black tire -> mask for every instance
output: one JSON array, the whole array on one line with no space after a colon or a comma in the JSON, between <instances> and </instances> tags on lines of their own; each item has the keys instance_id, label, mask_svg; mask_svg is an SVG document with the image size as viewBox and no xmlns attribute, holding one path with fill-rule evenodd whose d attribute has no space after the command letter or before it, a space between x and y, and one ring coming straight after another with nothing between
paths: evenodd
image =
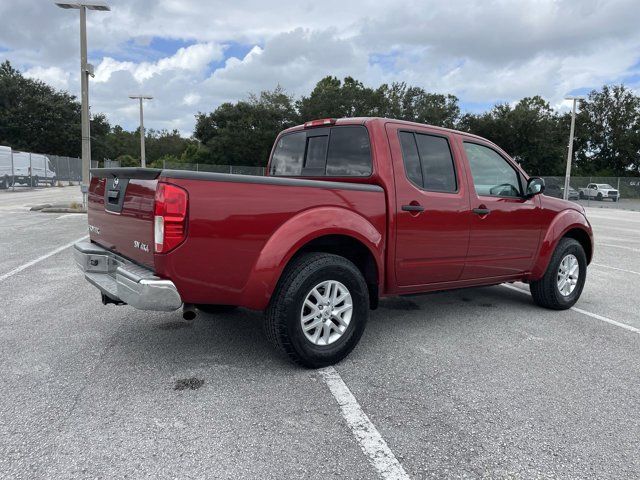
<instances>
[{"instance_id":1,"label":"black tire","mask_svg":"<svg viewBox=\"0 0 640 480\"><path fill-rule=\"evenodd\" d=\"M580 192L579 194L579 198L581 199L585 199L585 195L584 192Z\"/></svg>"},{"instance_id":2,"label":"black tire","mask_svg":"<svg viewBox=\"0 0 640 480\"><path fill-rule=\"evenodd\" d=\"M34 187L38 187L39 185L39 177L35 176L37 177L33 177L32 180L31 186Z\"/></svg>"},{"instance_id":3,"label":"black tire","mask_svg":"<svg viewBox=\"0 0 640 480\"><path fill-rule=\"evenodd\" d=\"M197 309L205 313L212 314L224 313L228 313L236 310L239 307L232 305L225 305L199 304L201 305L196 305Z\"/></svg>"},{"instance_id":4,"label":"black tire","mask_svg":"<svg viewBox=\"0 0 640 480\"><path fill-rule=\"evenodd\" d=\"M0 183L0 189L8 189L9 187L9 181L8 176L4 176L1 182Z\"/></svg>"},{"instance_id":5,"label":"black tire","mask_svg":"<svg viewBox=\"0 0 640 480\"><path fill-rule=\"evenodd\" d=\"M50 183L51 187L54 187L56 185L57 181L56 177L52 178Z\"/></svg>"},{"instance_id":6,"label":"black tire","mask_svg":"<svg viewBox=\"0 0 640 480\"><path fill-rule=\"evenodd\" d=\"M597 201L602 201L603 199L603 197L601 193L598 193L596 199L597 197Z\"/></svg>"},{"instance_id":7,"label":"black tire","mask_svg":"<svg viewBox=\"0 0 640 480\"><path fill-rule=\"evenodd\" d=\"M294 260L285 270L277 286L267 310L264 324L266 336L274 346L286 354L293 363L309 368L318 368L334 364L346 357L358 343L365 329L369 314L369 297L367 285L361 273L355 265L346 258L336 255L316 252L302 255ZM338 339L328 345L317 345L308 340L303 332L300 318L303 304L308 293L320 283L329 280L339 281L347 288L352 299L353 309L350 322L346 329Z\"/></svg>"},{"instance_id":8,"label":"black tire","mask_svg":"<svg viewBox=\"0 0 640 480\"><path fill-rule=\"evenodd\" d=\"M530 282L530 289L534 302L540 306L551 309L558 310L563 310L571 308L578 300L583 289L586 280L587 266L587 260L586 255L582 246L579 242L571 238L562 238L558 244L552 256L544 276L540 280ZM573 291L569 295L565 296L560 293L557 282L557 276L561 261L569 254L573 254L578 261L579 269L578 281Z\"/></svg>"}]
</instances>

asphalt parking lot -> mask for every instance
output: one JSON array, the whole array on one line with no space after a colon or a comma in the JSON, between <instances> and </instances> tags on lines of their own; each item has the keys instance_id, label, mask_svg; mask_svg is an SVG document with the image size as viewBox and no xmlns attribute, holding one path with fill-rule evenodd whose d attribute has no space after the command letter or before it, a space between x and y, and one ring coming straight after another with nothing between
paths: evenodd
<instances>
[{"instance_id":1,"label":"asphalt parking lot","mask_svg":"<svg viewBox=\"0 0 640 480\"><path fill-rule=\"evenodd\" d=\"M192 323L183 322L180 313L148 313L126 307L102 306L96 290L84 281L65 246L86 235L86 216L28 212L25 204L40 203L54 193L61 199L79 199L78 187L16 193L0 192L0 363L2 370L0 408L0 478L325 478L636 478L640 476L640 375L640 212L594 209L587 211L596 233L596 252L578 308L558 313L535 307L525 285L497 286L383 301L372 317L359 347L333 371L311 371L294 367L269 347L262 333L259 313L244 310L222 315L201 315Z\"/></svg>"}]
</instances>

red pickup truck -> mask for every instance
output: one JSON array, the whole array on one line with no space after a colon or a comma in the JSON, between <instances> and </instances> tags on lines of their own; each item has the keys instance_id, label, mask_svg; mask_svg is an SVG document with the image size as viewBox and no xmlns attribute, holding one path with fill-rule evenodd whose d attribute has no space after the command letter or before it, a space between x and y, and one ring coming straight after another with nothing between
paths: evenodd
<instances>
[{"instance_id":1,"label":"red pickup truck","mask_svg":"<svg viewBox=\"0 0 640 480\"><path fill-rule=\"evenodd\" d=\"M238 306L264 311L266 336L296 363L314 368L340 361L355 347L365 328L370 309L375 309L380 297L522 281L529 283L535 303L550 309L568 309L579 299L593 252L593 233L582 206L542 195L545 183L538 177L530 177L500 148L479 136L415 123L378 118L319 119L284 131L277 137L265 177L186 171L131 168L93 169L88 199L89 241L75 245L75 258L88 280L101 290L103 303L126 304L145 310L171 311L181 308L186 319L194 318L196 309L212 311Z\"/></svg>"}]
</instances>

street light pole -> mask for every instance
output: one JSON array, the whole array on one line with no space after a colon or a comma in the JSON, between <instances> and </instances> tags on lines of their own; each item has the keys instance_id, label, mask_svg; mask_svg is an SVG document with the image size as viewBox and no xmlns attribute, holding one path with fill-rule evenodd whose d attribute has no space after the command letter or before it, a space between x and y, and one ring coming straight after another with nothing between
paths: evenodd
<instances>
[{"instance_id":1,"label":"street light pole","mask_svg":"<svg viewBox=\"0 0 640 480\"><path fill-rule=\"evenodd\" d=\"M90 180L91 150L90 139L89 106L88 81L89 75L93 75L93 66L88 64L87 57L86 9L100 11L109 11L110 9L107 5L95 3L74 3L56 2L57 6L64 9L78 9L80 12L80 44L81 66L81 140L82 162L82 178L81 189L83 196L83 206L87 208L87 193Z\"/></svg>"},{"instance_id":2,"label":"street light pole","mask_svg":"<svg viewBox=\"0 0 640 480\"><path fill-rule=\"evenodd\" d=\"M572 96L568 97L565 97L565 99L573 101L571 119L570 131L567 160L566 167L564 188L563 195L564 200L568 200L569 196L571 170L573 158L574 130L575 132L575 120L577 104L577 101L584 98L580 96Z\"/></svg>"},{"instance_id":3,"label":"street light pole","mask_svg":"<svg viewBox=\"0 0 640 480\"><path fill-rule=\"evenodd\" d=\"M81 5L79 9L80 13L80 28L81 60L81 136L82 166L82 180L81 189L83 197L83 206L87 209L87 193L90 180L91 149L90 138L89 107L88 80L89 73L87 67L87 47L86 24L86 6Z\"/></svg>"},{"instance_id":4,"label":"street light pole","mask_svg":"<svg viewBox=\"0 0 640 480\"><path fill-rule=\"evenodd\" d=\"M139 100L140 121L141 157L141 167L146 169L145 137L144 123L143 116L143 99L151 99L154 97L147 95L130 95L129 98Z\"/></svg>"}]
</instances>

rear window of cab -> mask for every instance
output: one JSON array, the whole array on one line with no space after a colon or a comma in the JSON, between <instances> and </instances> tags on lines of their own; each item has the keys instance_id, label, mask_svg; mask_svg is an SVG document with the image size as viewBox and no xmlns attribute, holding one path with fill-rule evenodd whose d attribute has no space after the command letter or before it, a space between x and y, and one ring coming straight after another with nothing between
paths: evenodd
<instances>
[{"instance_id":1,"label":"rear window of cab","mask_svg":"<svg viewBox=\"0 0 640 480\"><path fill-rule=\"evenodd\" d=\"M365 177L370 176L372 172L371 147L367 129L363 126L338 126L312 129L293 132L280 137L275 147L271 161L269 174L273 176L298 176Z\"/></svg>"}]
</instances>

